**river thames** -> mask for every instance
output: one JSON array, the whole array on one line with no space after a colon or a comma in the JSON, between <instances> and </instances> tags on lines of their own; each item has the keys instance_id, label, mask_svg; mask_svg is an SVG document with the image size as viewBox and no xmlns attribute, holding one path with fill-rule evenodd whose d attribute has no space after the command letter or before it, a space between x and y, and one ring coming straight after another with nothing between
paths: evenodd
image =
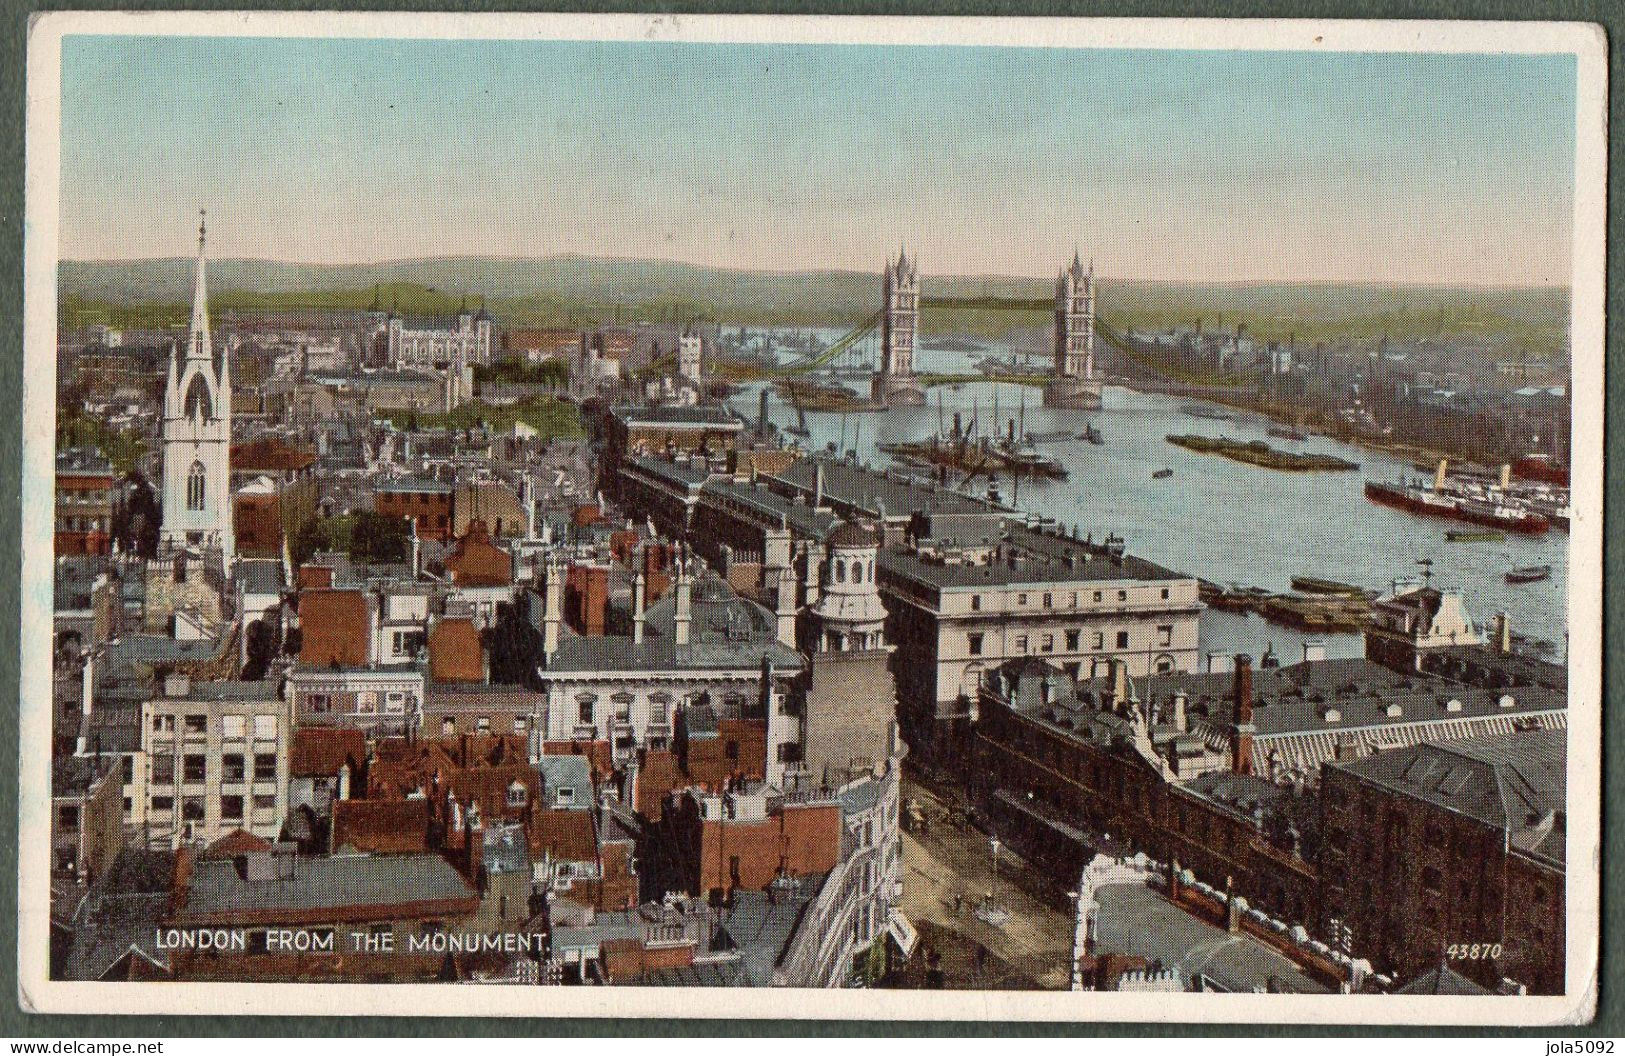
<instances>
[{"instance_id":1,"label":"river thames","mask_svg":"<svg viewBox=\"0 0 1625 1056\"><path fill-rule=\"evenodd\" d=\"M1500 542L1450 543L1444 533L1459 523L1415 516L1371 502L1363 496L1363 481L1421 475L1410 462L1317 436L1297 442L1267 436L1268 420L1187 399L1107 386L1102 411L1044 410L1038 389L1004 383L974 382L931 389L927 406L857 414L807 413L810 438L800 441L816 451L841 442L873 467L892 465L876 444L928 439L958 413L967 424L975 414L985 432L992 427L995 397L1002 430L1024 414L1026 432L1079 431L1090 422L1104 435L1100 446L1079 439L1038 445L1066 465L1068 480L999 480L1004 502L1101 537L1111 531L1125 538L1129 553L1213 582L1288 591L1293 576L1312 575L1388 592L1395 580L1418 577L1423 559L1430 559L1434 587L1463 589L1471 615L1483 626L1504 609L1516 633L1553 644L1555 658L1563 658L1566 626L1567 533L1555 529L1543 537L1508 536ZM1209 609L1202 614L1201 644L1204 652L1261 654L1271 646L1285 664L1300 658L1306 637L1326 642L1328 656L1359 656L1362 646L1359 635L1308 635L1249 616ZM1166 435L1184 433L1265 441L1278 448L1335 455L1361 464L1355 472L1288 473L1185 450L1166 441ZM1550 563L1553 575L1545 582L1510 586L1503 577L1511 568ZM750 385L730 401L744 415L756 414L761 385ZM797 412L771 393L769 415L780 426L795 424ZM958 355L927 369L965 369ZM1232 415L1222 421L1190 413L1188 407ZM842 379L852 389L864 387L863 379ZM979 479L970 489L985 494L987 481ZM1152 478L1162 468L1174 471L1164 479Z\"/></svg>"}]
</instances>

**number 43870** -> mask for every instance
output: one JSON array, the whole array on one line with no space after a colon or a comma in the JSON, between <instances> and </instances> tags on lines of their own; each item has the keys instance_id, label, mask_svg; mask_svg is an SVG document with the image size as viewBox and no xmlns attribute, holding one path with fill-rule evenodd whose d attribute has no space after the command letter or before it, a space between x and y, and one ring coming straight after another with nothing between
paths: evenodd
<instances>
[{"instance_id":1,"label":"number 43870","mask_svg":"<svg viewBox=\"0 0 1625 1056\"><path fill-rule=\"evenodd\" d=\"M1503 952L1503 945L1499 943L1475 943L1469 944L1459 943L1449 945L1446 950L1447 956L1453 960L1465 960L1469 961L1492 960L1501 959Z\"/></svg>"}]
</instances>

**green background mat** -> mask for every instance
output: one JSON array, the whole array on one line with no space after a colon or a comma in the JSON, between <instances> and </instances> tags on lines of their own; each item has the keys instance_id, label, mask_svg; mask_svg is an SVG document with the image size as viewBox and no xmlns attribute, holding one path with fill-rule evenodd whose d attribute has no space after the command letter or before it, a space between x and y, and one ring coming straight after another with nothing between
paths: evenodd
<instances>
[{"instance_id":1,"label":"green background mat","mask_svg":"<svg viewBox=\"0 0 1625 1056\"><path fill-rule=\"evenodd\" d=\"M1625 794L1610 768L1621 756L1620 696L1610 678L1620 659L1619 602L1625 591L1625 570L1604 589L1603 771L1604 775L1601 948L1598 1018L1592 1026L1566 1029L1343 1028L1294 1025L1204 1026L1173 1024L1077 1024L701 1020L474 1019L357 1017L162 1017L33 1015L22 1013L16 1001L16 869L0 865L0 1035L54 1038L208 1036L582 1036L659 1033L668 1036L892 1035L897 1036L1316 1036L1354 1034L1372 1036L1625 1036L1625 962L1620 939L1625 913L1619 873ZM1625 85L1625 2L1610 0L1325 0L1262 2L1239 0L1045 3L1041 0L979 4L953 0L931 3L826 2L722 4L587 2L572 6L464 0L458 3L380 2L275 3L199 1L186 9L334 9L413 11L571 11L657 13L768 13L1058 16L1459 19L1580 21L1601 24L1609 36L1609 81ZM0 115L0 239L0 420L12 423L0 432L0 598L5 598L0 628L0 847L17 847L18 592L20 568L21 347L26 33L33 12L113 6L136 10L168 10L184 5L133 0L108 5L0 0L4 13L0 34L0 79L4 108ZM1622 244L1621 133L1625 118L1618 89L1610 92L1608 360L1617 368L1625 305L1618 280ZM1608 438L1604 562L1609 573L1619 565L1619 542L1608 529L1618 509L1625 445L1613 430L1625 401L1625 377L1612 370L1608 377Z\"/></svg>"}]
</instances>

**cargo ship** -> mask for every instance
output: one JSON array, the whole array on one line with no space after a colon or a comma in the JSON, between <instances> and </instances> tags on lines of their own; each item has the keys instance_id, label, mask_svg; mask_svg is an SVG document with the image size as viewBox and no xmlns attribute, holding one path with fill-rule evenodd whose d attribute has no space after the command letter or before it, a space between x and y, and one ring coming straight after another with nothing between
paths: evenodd
<instances>
[{"instance_id":1,"label":"cargo ship","mask_svg":"<svg viewBox=\"0 0 1625 1056\"><path fill-rule=\"evenodd\" d=\"M1367 480L1364 494L1372 501L1418 515L1450 518L1497 529L1525 534L1543 534L1550 529L1550 521L1545 517L1499 502L1460 497L1411 482L1392 483Z\"/></svg>"}]
</instances>

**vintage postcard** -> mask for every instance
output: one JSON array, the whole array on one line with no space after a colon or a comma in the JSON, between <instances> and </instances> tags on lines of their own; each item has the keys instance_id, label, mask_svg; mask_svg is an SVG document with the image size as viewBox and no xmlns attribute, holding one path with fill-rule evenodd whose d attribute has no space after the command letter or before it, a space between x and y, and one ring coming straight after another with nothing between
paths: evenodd
<instances>
[{"instance_id":1,"label":"vintage postcard","mask_svg":"<svg viewBox=\"0 0 1625 1056\"><path fill-rule=\"evenodd\" d=\"M1589 1018L1598 986L1605 48L1600 29L1570 24L61 12L34 21L29 48L19 999L29 1011L1027 1019L1552 1024Z\"/></svg>"}]
</instances>

